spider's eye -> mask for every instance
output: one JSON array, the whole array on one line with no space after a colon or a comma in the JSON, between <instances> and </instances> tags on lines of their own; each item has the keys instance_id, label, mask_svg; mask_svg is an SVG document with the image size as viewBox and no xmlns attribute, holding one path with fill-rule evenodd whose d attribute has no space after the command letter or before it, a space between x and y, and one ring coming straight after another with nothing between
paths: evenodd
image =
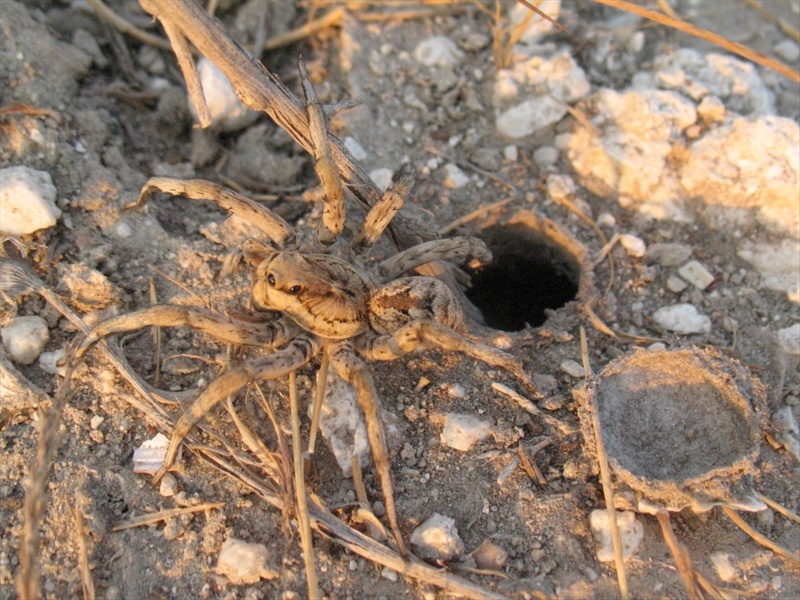
<instances>
[{"instance_id":1,"label":"spider's eye","mask_svg":"<svg viewBox=\"0 0 800 600\"><path fill-rule=\"evenodd\" d=\"M267 275L267 282L269 285L274 287L275 283L275 279L274 275L270 273L270 274Z\"/></svg>"},{"instance_id":2,"label":"spider's eye","mask_svg":"<svg viewBox=\"0 0 800 600\"><path fill-rule=\"evenodd\" d=\"M299 294L302 289L302 285L293 285L288 291L288 293L292 295L296 295Z\"/></svg>"}]
</instances>

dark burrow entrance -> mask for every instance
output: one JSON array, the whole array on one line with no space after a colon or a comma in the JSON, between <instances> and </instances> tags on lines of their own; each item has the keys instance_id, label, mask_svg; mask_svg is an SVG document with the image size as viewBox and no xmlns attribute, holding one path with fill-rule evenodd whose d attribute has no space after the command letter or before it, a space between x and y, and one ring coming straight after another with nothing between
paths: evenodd
<instances>
[{"instance_id":1,"label":"dark burrow entrance","mask_svg":"<svg viewBox=\"0 0 800 600\"><path fill-rule=\"evenodd\" d=\"M579 288L581 271L579 259L552 238L547 227L540 227L542 218L534 217L526 222L519 222L486 227L475 234L486 243L494 257L492 262L477 269L467 269L472 277L472 286L465 294L479 308L488 326L502 331L519 331L528 325L534 327L542 325L548 317L547 311L558 309L576 298Z\"/></svg>"}]
</instances>

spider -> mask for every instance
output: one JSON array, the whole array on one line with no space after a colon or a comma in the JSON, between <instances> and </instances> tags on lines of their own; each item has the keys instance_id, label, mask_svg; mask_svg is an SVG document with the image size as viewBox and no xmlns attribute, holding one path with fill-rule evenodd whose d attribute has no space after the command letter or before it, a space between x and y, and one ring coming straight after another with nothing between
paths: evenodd
<instances>
[{"instance_id":1,"label":"spider","mask_svg":"<svg viewBox=\"0 0 800 600\"><path fill-rule=\"evenodd\" d=\"M460 352L513 374L533 396L540 397L528 375L511 355L463 336L464 312L452 291L439 278L403 275L418 266L442 259L461 264L471 257L485 262L492 257L482 241L469 237L432 240L400 252L380 263L375 274L329 252L306 251L287 222L267 208L231 190L206 181L153 178L147 182L134 206L142 206L155 191L197 199L209 199L230 213L248 220L264 234L264 240L249 239L236 254L254 269L251 302L255 312L272 311L276 318L239 320L205 309L163 304L110 319L97 325L76 349L75 360L81 359L92 345L108 335L154 326L187 326L226 342L259 347L268 353L247 359L208 384L177 422L172 433L166 458L157 480L170 468L185 437L219 402L252 383L282 377L302 367L322 352L322 365L330 365L336 374L353 387L365 418L372 455L384 497L388 521L399 549L406 554L397 516L386 436L379 414L379 403L374 381L365 361L393 361L421 347ZM367 248L379 237L413 186L414 169L404 166L380 202L369 211L358 237L349 247ZM342 182L326 173L325 141L316 143L316 168L325 189L325 203L316 247L334 243L344 227ZM314 98L309 82L305 90L311 106ZM324 115L314 128L324 133Z\"/></svg>"}]
</instances>

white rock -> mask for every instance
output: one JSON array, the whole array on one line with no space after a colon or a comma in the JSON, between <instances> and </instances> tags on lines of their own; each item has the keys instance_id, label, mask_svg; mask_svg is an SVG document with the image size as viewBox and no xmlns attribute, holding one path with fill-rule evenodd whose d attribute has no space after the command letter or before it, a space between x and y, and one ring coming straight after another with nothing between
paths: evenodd
<instances>
[{"instance_id":1,"label":"white rock","mask_svg":"<svg viewBox=\"0 0 800 600\"><path fill-rule=\"evenodd\" d=\"M574 378L582 378L585 376L585 372L583 366L576 361L571 359L568 359L561 362L559 366L562 371Z\"/></svg>"},{"instance_id":2,"label":"white rock","mask_svg":"<svg viewBox=\"0 0 800 600\"><path fill-rule=\"evenodd\" d=\"M445 176L443 183L445 187L456 189L463 187L469 183L470 179L468 175L463 170L453 163L449 163L444 166Z\"/></svg>"},{"instance_id":3,"label":"white rock","mask_svg":"<svg viewBox=\"0 0 800 600\"><path fill-rule=\"evenodd\" d=\"M673 275L668 278L666 283L666 287L672 292L678 294L684 291L688 287L688 283L684 280L677 276Z\"/></svg>"},{"instance_id":4,"label":"white rock","mask_svg":"<svg viewBox=\"0 0 800 600\"><path fill-rule=\"evenodd\" d=\"M608 228L610 229L616 226L616 221L615 217L611 214L607 212L602 212L597 218L596 222L599 227Z\"/></svg>"},{"instance_id":5,"label":"white rock","mask_svg":"<svg viewBox=\"0 0 800 600\"><path fill-rule=\"evenodd\" d=\"M431 517L414 530L410 538L410 542L416 548L416 553L420 558L447 561L458 557L464 553L464 545L455 526L455 520L435 512Z\"/></svg>"},{"instance_id":6,"label":"white rock","mask_svg":"<svg viewBox=\"0 0 800 600\"><path fill-rule=\"evenodd\" d=\"M35 170L25 166L17 166L0 169L0 232L12 235L26 235L45 228L52 227L61 215L61 210L55 205L56 189L48 172Z\"/></svg>"},{"instance_id":7,"label":"white rock","mask_svg":"<svg viewBox=\"0 0 800 600\"><path fill-rule=\"evenodd\" d=\"M606 509L597 509L590 512L590 526L594 537L598 544L597 557L600 562L610 562L614 560L613 546L608 513ZM623 558L627 559L637 550L643 538L643 526L636 518L635 513L631 511L616 511L616 519L622 542Z\"/></svg>"},{"instance_id":8,"label":"white rock","mask_svg":"<svg viewBox=\"0 0 800 600\"><path fill-rule=\"evenodd\" d=\"M535 43L540 37L552 31L554 24L535 13L528 22L528 24L519 39L520 42L527 44ZM531 11L527 7L518 3L513 5L509 12L510 27L515 29L527 18ZM557 21L560 15L561 0L544 0L533 4L545 14Z\"/></svg>"},{"instance_id":9,"label":"white rock","mask_svg":"<svg viewBox=\"0 0 800 600\"><path fill-rule=\"evenodd\" d=\"M207 58L201 57L197 62L197 70L212 123L212 127L225 132L237 131L246 127L254 122L258 117L260 113L247 107L234 92L232 87L226 76ZM190 101L189 105L193 115L197 117L194 105Z\"/></svg>"},{"instance_id":10,"label":"white rock","mask_svg":"<svg viewBox=\"0 0 800 600\"><path fill-rule=\"evenodd\" d=\"M548 126L561 120L567 112L567 104L548 96L527 100L501 113L496 121L496 127L501 134L509 138L516 139L525 137L541 130Z\"/></svg>"},{"instance_id":11,"label":"white rock","mask_svg":"<svg viewBox=\"0 0 800 600\"><path fill-rule=\"evenodd\" d=\"M257 583L261 579L274 579L279 577L279 572L269 565L269 555L267 547L263 544L249 543L231 537L226 540L221 549L216 568L216 572L227 577L233 584L240 585Z\"/></svg>"},{"instance_id":12,"label":"white rock","mask_svg":"<svg viewBox=\"0 0 800 600\"><path fill-rule=\"evenodd\" d=\"M8 325L0 330L3 343L10 357L14 362L25 365L33 363L40 355L49 340L49 332L47 322L40 316L22 316L13 318Z\"/></svg>"},{"instance_id":13,"label":"white rock","mask_svg":"<svg viewBox=\"0 0 800 600\"><path fill-rule=\"evenodd\" d=\"M774 46L774 52L783 60L790 63L796 62L800 57L800 46L791 40L785 39Z\"/></svg>"},{"instance_id":14,"label":"white rock","mask_svg":"<svg viewBox=\"0 0 800 600\"><path fill-rule=\"evenodd\" d=\"M743 212L754 211L757 220L768 227L796 236L800 225L800 212L798 208L798 190L800 186L800 126L791 119L771 116L753 119L737 118L730 123L711 130L691 145L682 161L679 177L680 185L689 196L703 201L711 210L710 215L716 218L718 228L735 223Z\"/></svg>"},{"instance_id":15,"label":"white rock","mask_svg":"<svg viewBox=\"0 0 800 600\"><path fill-rule=\"evenodd\" d=\"M702 264L695 260L688 262L678 269L678 274L689 283L700 290L704 290L713 283L715 278Z\"/></svg>"},{"instance_id":16,"label":"white rock","mask_svg":"<svg viewBox=\"0 0 800 600\"><path fill-rule=\"evenodd\" d=\"M583 185L600 196L617 198L623 208L631 208L654 219L668 218L683 221L692 220L683 205L683 195L678 180L672 173L671 154L676 144L683 143L684 131L696 122L697 117L694 104L681 95L674 92L651 89L622 93L602 88L594 97L598 112L593 119L596 129L578 128L566 140L567 154Z\"/></svg>"},{"instance_id":17,"label":"white rock","mask_svg":"<svg viewBox=\"0 0 800 600\"><path fill-rule=\"evenodd\" d=\"M787 355L796 357L800 355L800 323L795 323L794 325L781 329L777 331L777 337L782 351Z\"/></svg>"},{"instance_id":18,"label":"white rock","mask_svg":"<svg viewBox=\"0 0 800 600\"><path fill-rule=\"evenodd\" d=\"M385 168L380 168L370 172L369 176L378 188L379 190L384 191L391 185L393 174L392 170Z\"/></svg>"},{"instance_id":19,"label":"white rock","mask_svg":"<svg viewBox=\"0 0 800 600\"><path fill-rule=\"evenodd\" d=\"M381 571L381 576L386 579L390 581L396 582L398 579L398 572L388 567L384 567Z\"/></svg>"},{"instance_id":20,"label":"white rock","mask_svg":"<svg viewBox=\"0 0 800 600\"><path fill-rule=\"evenodd\" d=\"M501 547L486 540L481 545L470 554L479 569L501 571L507 562L508 556L508 552Z\"/></svg>"},{"instance_id":21,"label":"white rock","mask_svg":"<svg viewBox=\"0 0 800 600\"><path fill-rule=\"evenodd\" d=\"M758 243L747 241L740 246L737 255L749 263L758 270L761 275L760 287L786 292L789 299L794 302L800 302L800 240L785 239L780 242L772 243Z\"/></svg>"},{"instance_id":22,"label":"white rock","mask_svg":"<svg viewBox=\"0 0 800 600\"><path fill-rule=\"evenodd\" d=\"M98 415L94 415L90 420L90 426L92 430L97 430L102 424L105 420L104 416Z\"/></svg>"},{"instance_id":23,"label":"white rock","mask_svg":"<svg viewBox=\"0 0 800 600\"><path fill-rule=\"evenodd\" d=\"M64 376L66 371L65 365L58 365L64 359L65 353L64 347L52 352L42 352L38 360L39 368L48 373L54 375Z\"/></svg>"},{"instance_id":24,"label":"white rock","mask_svg":"<svg viewBox=\"0 0 800 600\"><path fill-rule=\"evenodd\" d=\"M441 438L442 443L449 447L465 452L470 450L475 444L486 438L489 434L491 427L491 423L480 419L472 415L455 413L451 413L446 416Z\"/></svg>"},{"instance_id":25,"label":"white rock","mask_svg":"<svg viewBox=\"0 0 800 600\"><path fill-rule=\"evenodd\" d=\"M511 162L516 162L518 159L518 147L512 144L509 144L504 147L503 151L503 155L505 159Z\"/></svg>"},{"instance_id":26,"label":"white rock","mask_svg":"<svg viewBox=\"0 0 800 600\"><path fill-rule=\"evenodd\" d=\"M417 45L413 53L415 60L424 65L430 67L452 67L458 64L463 57L463 53L458 48L456 44L448 38L441 36L432 36Z\"/></svg>"},{"instance_id":27,"label":"white rock","mask_svg":"<svg viewBox=\"0 0 800 600\"><path fill-rule=\"evenodd\" d=\"M681 334L709 333L711 329L711 322L709 318L699 313L694 305L684 303L663 307L659 309L654 313L653 318L659 326L666 330L675 332Z\"/></svg>"},{"instance_id":28,"label":"white rock","mask_svg":"<svg viewBox=\"0 0 800 600\"><path fill-rule=\"evenodd\" d=\"M709 559L713 566L719 579L724 582L730 582L738 577L738 571L732 563L732 558L730 554L722 552L717 552L709 555Z\"/></svg>"},{"instance_id":29,"label":"white rock","mask_svg":"<svg viewBox=\"0 0 800 600\"><path fill-rule=\"evenodd\" d=\"M331 368L328 375L324 398L320 413L320 432L330 447L344 475L348 478L352 473L352 457L357 456L362 466L368 463L369 445L365 423L354 388L337 376ZM314 406L310 403L308 409L310 418Z\"/></svg>"},{"instance_id":30,"label":"white rock","mask_svg":"<svg viewBox=\"0 0 800 600\"><path fill-rule=\"evenodd\" d=\"M575 182L570 176L561 174L554 174L548 176L546 183L547 194L554 202L559 203L572 199L576 191L576 186Z\"/></svg>"},{"instance_id":31,"label":"white rock","mask_svg":"<svg viewBox=\"0 0 800 600\"><path fill-rule=\"evenodd\" d=\"M631 234L622 234L619 239L620 243L629 256L640 258L644 256L646 252L646 243L640 238Z\"/></svg>"},{"instance_id":32,"label":"white rock","mask_svg":"<svg viewBox=\"0 0 800 600\"><path fill-rule=\"evenodd\" d=\"M554 166L558 161L560 154L559 150L551 146L541 146L534 152L533 157L534 162L542 169L548 168Z\"/></svg>"},{"instance_id":33,"label":"white rock","mask_svg":"<svg viewBox=\"0 0 800 600\"><path fill-rule=\"evenodd\" d=\"M159 492L162 497L174 497L178 493L179 489L177 478L171 473L166 473L161 480L159 487Z\"/></svg>"},{"instance_id":34,"label":"white rock","mask_svg":"<svg viewBox=\"0 0 800 600\"><path fill-rule=\"evenodd\" d=\"M344 139L344 144L355 160L359 161L363 161L368 157L367 153L361 145L355 138L349 136Z\"/></svg>"}]
</instances>

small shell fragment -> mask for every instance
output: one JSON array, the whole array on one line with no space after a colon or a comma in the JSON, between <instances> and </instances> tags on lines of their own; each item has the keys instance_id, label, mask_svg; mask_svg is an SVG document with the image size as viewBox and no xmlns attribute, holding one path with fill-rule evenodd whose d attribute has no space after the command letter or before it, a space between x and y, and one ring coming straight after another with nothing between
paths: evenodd
<instances>
[{"instance_id":1,"label":"small shell fragment","mask_svg":"<svg viewBox=\"0 0 800 600\"><path fill-rule=\"evenodd\" d=\"M154 475L160 471L164 464L169 444L169 439L160 433L151 439L146 441L140 446L134 450L133 463L133 471L136 473L144 473ZM180 452L178 457L180 459Z\"/></svg>"}]
</instances>

